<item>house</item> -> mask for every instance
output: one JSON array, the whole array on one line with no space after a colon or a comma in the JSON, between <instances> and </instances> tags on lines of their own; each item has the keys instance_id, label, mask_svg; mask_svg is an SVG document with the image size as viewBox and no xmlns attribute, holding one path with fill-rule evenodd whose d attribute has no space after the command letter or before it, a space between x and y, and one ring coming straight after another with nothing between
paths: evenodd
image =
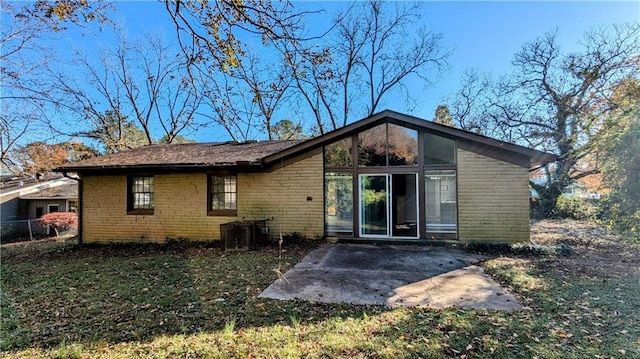
<instances>
[{"instance_id":1,"label":"house","mask_svg":"<svg viewBox=\"0 0 640 359\"><path fill-rule=\"evenodd\" d=\"M3 176L0 181L0 222L2 237L4 238L23 235L29 232L27 221L36 219L45 214L55 212L77 211L78 203L78 181L64 177L57 173L44 175L22 176ZM34 224L31 229L32 233L41 234L48 234L49 228Z\"/></svg>"},{"instance_id":2,"label":"house","mask_svg":"<svg viewBox=\"0 0 640 359\"><path fill-rule=\"evenodd\" d=\"M529 171L556 159L554 155L493 139L387 110L318 137L303 141L261 141L189 144L154 145L68 164L56 171L77 174L80 180L80 231L84 242L164 241L168 239L220 240L220 224L237 220L266 219L272 236L295 231L309 237L330 236L353 240L374 240L413 243L436 240L454 240L462 242L516 242L529 240Z\"/></svg>"}]
</instances>

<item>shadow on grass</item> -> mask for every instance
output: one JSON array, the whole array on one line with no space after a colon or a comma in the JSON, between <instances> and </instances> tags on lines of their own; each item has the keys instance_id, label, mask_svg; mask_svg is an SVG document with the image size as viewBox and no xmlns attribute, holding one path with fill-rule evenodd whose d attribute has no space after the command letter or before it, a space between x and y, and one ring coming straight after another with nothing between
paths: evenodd
<instances>
[{"instance_id":1,"label":"shadow on grass","mask_svg":"<svg viewBox=\"0 0 640 359\"><path fill-rule=\"evenodd\" d=\"M298 261L295 248L291 249L280 259L277 250L268 248L256 252L228 253L202 245L171 245L67 246L50 250L30 250L3 254L2 263L2 340L0 347L1 351L13 351L31 348L47 349L66 343L79 343L92 346L109 345L126 342L148 342L159 336L182 334L186 335L222 330L231 325L236 328L259 327L296 321L304 323L324 320L328 317L362 316L385 308L354 307L346 304L316 304L304 302L281 302L255 297L277 277L275 269L280 267L283 272Z\"/></svg>"},{"instance_id":2,"label":"shadow on grass","mask_svg":"<svg viewBox=\"0 0 640 359\"><path fill-rule=\"evenodd\" d=\"M244 253L226 253L203 246L116 246L112 247L72 247L52 252L2 257L2 351L13 352L31 348L37 351L56 350L72 343L84 346L80 351L97 354L104 346L115 352L111 356L181 356L182 351L202 356L243 357L255 353L259 356L372 357L462 357L500 358L561 357L574 358L604 356L611 357L640 357L637 341L640 337L640 299L637 295L638 278L611 278L605 281L554 270L542 270L529 260L500 258L484 264L486 271L521 295L528 309L513 313L450 308L439 310L329 304L296 301L284 302L255 297L277 277L274 271L280 265L283 272L298 261L294 250L280 260L275 249Z\"/></svg>"}]
</instances>

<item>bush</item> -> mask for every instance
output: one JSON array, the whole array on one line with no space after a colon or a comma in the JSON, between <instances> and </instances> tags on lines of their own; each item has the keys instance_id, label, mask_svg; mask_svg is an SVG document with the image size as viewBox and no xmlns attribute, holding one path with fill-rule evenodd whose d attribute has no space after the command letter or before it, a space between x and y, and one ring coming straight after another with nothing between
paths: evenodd
<instances>
[{"instance_id":1,"label":"bush","mask_svg":"<svg viewBox=\"0 0 640 359\"><path fill-rule=\"evenodd\" d=\"M57 238L59 235L59 229L69 229L73 228L76 229L78 224L78 217L77 213L73 212L53 212L41 216L39 220L41 225L46 226L53 226Z\"/></svg>"},{"instance_id":2,"label":"bush","mask_svg":"<svg viewBox=\"0 0 640 359\"><path fill-rule=\"evenodd\" d=\"M553 216L559 218L566 218L580 220L594 220L597 218L599 211L599 206L596 200L571 196L562 195L558 197L556 205L552 213Z\"/></svg>"},{"instance_id":3,"label":"bush","mask_svg":"<svg viewBox=\"0 0 640 359\"><path fill-rule=\"evenodd\" d=\"M640 208L633 212L624 206L622 202L609 195L604 198L602 202L601 223L607 227L607 229L614 230L628 238L634 239L640 243Z\"/></svg>"}]
</instances>

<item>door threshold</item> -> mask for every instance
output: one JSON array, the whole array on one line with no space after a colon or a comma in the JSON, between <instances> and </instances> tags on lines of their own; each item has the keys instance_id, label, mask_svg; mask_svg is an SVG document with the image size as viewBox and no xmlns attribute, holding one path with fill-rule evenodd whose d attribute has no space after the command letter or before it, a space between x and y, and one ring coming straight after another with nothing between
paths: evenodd
<instances>
[{"instance_id":1,"label":"door threshold","mask_svg":"<svg viewBox=\"0 0 640 359\"><path fill-rule=\"evenodd\" d=\"M380 245L433 245L440 246L452 244L457 244L460 242L457 240L445 239L410 239L388 238L366 238L344 237L337 237L337 243L367 244Z\"/></svg>"}]
</instances>

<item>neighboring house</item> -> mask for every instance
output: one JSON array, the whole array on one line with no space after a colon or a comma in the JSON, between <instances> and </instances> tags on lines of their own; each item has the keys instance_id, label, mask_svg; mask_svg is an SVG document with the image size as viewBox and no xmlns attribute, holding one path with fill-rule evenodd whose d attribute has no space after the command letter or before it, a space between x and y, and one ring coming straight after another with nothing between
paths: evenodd
<instances>
[{"instance_id":1,"label":"neighboring house","mask_svg":"<svg viewBox=\"0 0 640 359\"><path fill-rule=\"evenodd\" d=\"M28 230L25 220L37 219L44 214L54 212L77 211L78 205L78 181L63 177L58 173L41 176L3 176L0 182L0 223L2 227L2 236L28 234ZM49 228L35 225L32 228L33 233L46 234Z\"/></svg>"},{"instance_id":2,"label":"neighboring house","mask_svg":"<svg viewBox=\"0 0 640 359\"><path fill-rule=\"evenodd\" d=\"M553 155L390 111L385 111L323 135L306 141L256 141L236 143L154 145L68 164L56 171L77 173L80 179L80 232L84 242L164 241L168 239L220 240L220 224L231 221L266 219L272 236L294 232L309 236L331 236L355 240L388 240L412 243L434 240L457 240L461 242L515 242L529 240L529 171L557 158Z\"/></svg>"}]
</instances>

